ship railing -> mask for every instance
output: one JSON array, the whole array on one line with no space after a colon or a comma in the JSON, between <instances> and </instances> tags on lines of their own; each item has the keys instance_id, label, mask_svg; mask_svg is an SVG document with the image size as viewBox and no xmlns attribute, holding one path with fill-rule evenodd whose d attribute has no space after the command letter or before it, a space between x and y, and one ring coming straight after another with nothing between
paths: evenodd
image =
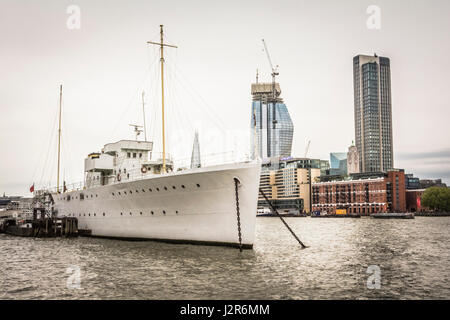
<instances>
[{"instance_id":1,"label":"ship railing","mask_svg":"<svg viewBox=\"0 0 450 320\"><path fill-rule=\"evenodd\" d=\"M192 163L191 158L192 157L173 160L166 155L166 166L168 172L177 172L191 169L191 163L193 168L206 167L229 164L241 162L248 162L252 160L249 154L240 155L232 151L228 152L210 154L201 156L200 163L196 162ZM155 172L151 169L145 172L140 168L134 168L121 172L121 174L107 176L103 179L90 181L89 188L93 187L93 188L102 186L147 179L153 176L159 176L161 172ZM59 187L59 193L84 190L88 187L84 181L68 184ZM161 158L155 157L156 152L151 157L156 160L151 160L146 164L162 163ZM58 188L54 187L55 188L46 189L45 192L56 193Z\"/></svg>"}]
</instances>

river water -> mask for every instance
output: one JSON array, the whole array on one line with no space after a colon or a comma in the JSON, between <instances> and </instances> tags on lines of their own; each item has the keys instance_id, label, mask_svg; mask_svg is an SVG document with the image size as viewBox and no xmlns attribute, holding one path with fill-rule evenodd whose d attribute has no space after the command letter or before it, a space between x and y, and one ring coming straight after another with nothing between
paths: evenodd
<instances>
[{"instance_id":1,"label":"river water","mask_svg":"<svg viewBox=\"0 0 450 320\"><path fill-rule=\"evenodd\" d=\"M303 251L278 218L258 218L256 231L257 237L254 249L240 253L238 249L206 246L168 244L148 241L135 242L88 238L64 239L38 239L22 238L0 235L0 299L450 299L450 217L417 217L413 220L401 220L310 218L287 218L286 220L308 248Z\"/></svg>"}]
</instances>

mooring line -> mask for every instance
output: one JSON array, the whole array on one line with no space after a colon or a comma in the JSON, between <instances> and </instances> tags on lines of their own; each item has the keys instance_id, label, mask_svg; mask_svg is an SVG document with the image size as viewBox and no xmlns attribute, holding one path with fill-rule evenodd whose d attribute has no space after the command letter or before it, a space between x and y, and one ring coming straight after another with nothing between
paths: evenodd
<instances>
[{"instance_id":1,"label":"mooring line","mask_svg":"<svg viewBox=\"0 0 450 320\"><path fill-rule=\"evenodd\" d=\"M239 185L239 179L235 178L234 177L235 187L235 194L236 204L237 222L238 231L239 245L239 249L241 253L242 251L242 244L241 227L240 218L239 199L238 189Z\"/></svg>"},{"instance_id":2,"label":"mooring line","mask_svg":"<svg viewBox=\"0 0 450 320\"><path fill-rule=\"evenodd\" d=\"M263 189L259 189L260 192L264 198L268 203L272 210L272 211L276 213L286 227L291 233L294 237L299 243L302 247L303 249L306 248L307 248L296 235L293 231L289 226L278 212L271 202L267 197L262 190Z\"/></svg>"}]
</instances>

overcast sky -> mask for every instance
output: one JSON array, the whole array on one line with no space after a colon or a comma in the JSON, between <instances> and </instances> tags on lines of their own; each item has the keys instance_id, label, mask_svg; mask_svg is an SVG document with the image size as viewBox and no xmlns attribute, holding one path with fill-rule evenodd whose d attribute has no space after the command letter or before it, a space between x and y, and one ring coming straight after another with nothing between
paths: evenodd
<instances>
[{"instance_id":1,"label":"overcast sky","mask_svg":"<svg viewBox=\"0 0 450 320\"><path fill-rule=\"evenodd\" d=\"M139 1L63 0L44 1L0 0L0 193L26 195L31 184L56 184L56 122L60 84L64 85L63 106L63 157L61 175L69 182L83 179L84 156L115 140L134 138L129 123L142 123L141 91L146 91L148 136L155 141L155 149L160 148L158 50L145 42L159 40L159 25L164 23L167 40L179 48L167 50L167 70L169 149L174 155L190 157L194 129L199 129L202 154L235 149L244 154L248 147L251 101L250 86L255 80L256 69L260 69L260 81L270 81L270 68L261 43L262 38L266 39L273 62L279 66L282 95L295 125L293 156L303 156L307 141L312 140L308 156L329 160L329 152L346 152L354 137L352 58L358 54L376 54L391 58L394 165L423 178L442 178L450 184L449 74L450 68L450 1L351 0L339 1L205 1ZM381 9L380 29L369 29L367 9L372 4ZM67 20L72 16L66 10L72 4L81 9L80 29L68 29ZM219 132L228 137L219 139Z\"/></svg>"}]
</instances>

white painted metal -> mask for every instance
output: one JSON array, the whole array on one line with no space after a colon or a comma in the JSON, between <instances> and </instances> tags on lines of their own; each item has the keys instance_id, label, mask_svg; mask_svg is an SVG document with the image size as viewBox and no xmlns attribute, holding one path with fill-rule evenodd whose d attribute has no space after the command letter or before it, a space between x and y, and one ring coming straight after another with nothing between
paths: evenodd
<instances>
[{"instance_id":1,"label":"white painted metal","mask_svg":"<svg viewBox=\"0 0 450 320\"><path fill-rule=\"evenodd\" d=\"M252 161L178 171L160 175L152 175L148 178L127 182L117 183L53 195L58 216L73 216L78 218L79 228L91 230L93 236L170 240L207 242L237 245L238 241L234 176L240 180L239 199L241 219L242 241L243 245L252 246L255 238L255 227L261 165L259 161Z\"/></svg>"}]
</instances>

